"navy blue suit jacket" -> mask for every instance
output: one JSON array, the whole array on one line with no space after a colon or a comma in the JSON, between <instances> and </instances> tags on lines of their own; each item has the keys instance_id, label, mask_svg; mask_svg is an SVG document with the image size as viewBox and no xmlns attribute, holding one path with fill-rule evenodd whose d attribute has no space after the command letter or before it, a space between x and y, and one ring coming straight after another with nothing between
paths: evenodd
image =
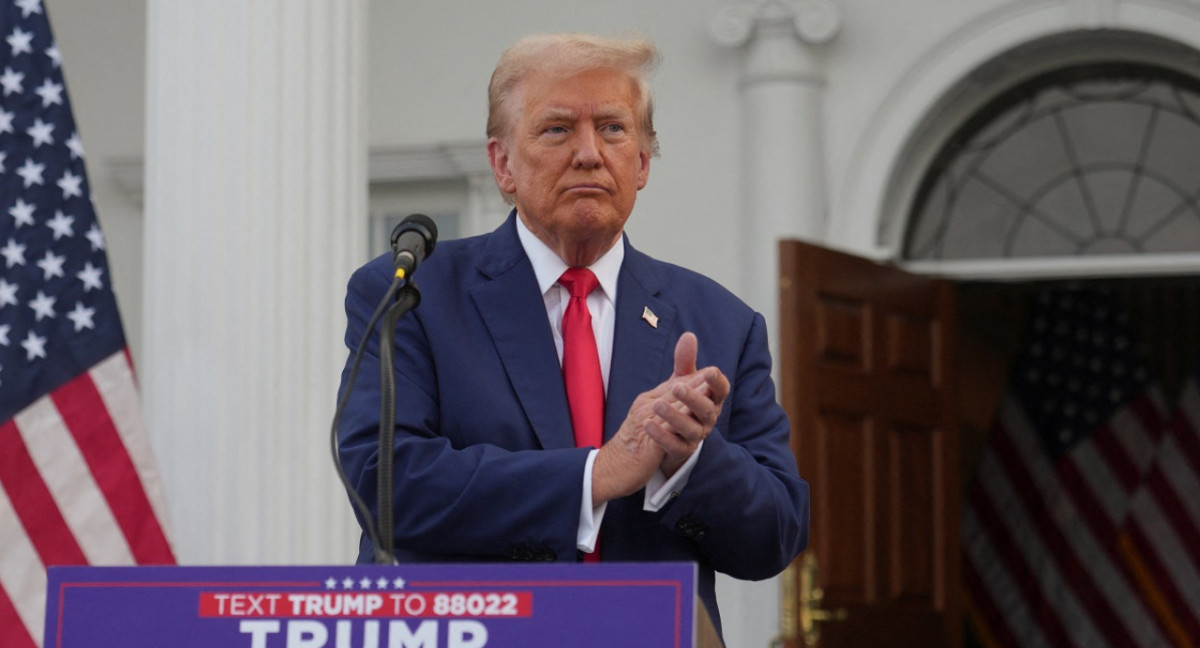
<instances>
[{"instance_id":1,"label":"navy blue suit jacket","mask_svg":"<svg viewBox=\"0 0 1200 648\"><path fill-rule=\"evenodd\" d=\"M496 560L578 560L576 540L586 449L575 448L562 374L542 296L511 216L492 234L441 243L414 275L423 299L400 323L396 332L395 552L400 563ZM616 433L635 397L671 376L675 343L684 331L693 331L699 339L698 367L717 365L729 378L733 388L685 488L658 512L643 511L643 492L609 503L602 525L602 558L607 561L692 561L699 565L699 594L720 628L714 590L714 569L740 579L763 579L777 574L807 545L809 488L799 476L789 445L789 422L775 399L764 319L718 284L698 274L639 254L624 241L626 251L618 282L613 353L606 402L605 439ZM339 427L340 457L353 485L373 509L376 500L377 424L380 415L377 332L373 335ZM346 344L354 350L393 275L387 254L356 270L348 285ZM364 537L359 560L370 563L374 552ZM659 317L655 328L642 317L645 307Z\"/></svg>"}]
</instances>

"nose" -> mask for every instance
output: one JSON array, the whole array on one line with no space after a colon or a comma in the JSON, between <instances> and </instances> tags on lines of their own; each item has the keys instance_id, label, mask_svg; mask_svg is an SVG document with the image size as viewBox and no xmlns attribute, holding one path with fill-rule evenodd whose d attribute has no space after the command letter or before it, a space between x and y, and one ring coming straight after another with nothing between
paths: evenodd
<instances>
[{"instance_id":1,"label":"nose","mask_svg":"<svg viewBox=\"0 0 1200 648\"><path fill-rule=\"evenodd\" d=\"M577 131L574 164L578 168L585 169L598 168L602 162L602 158L599 152L599 145L598 134L590 129L581 129Z\"/></svg>"}]
</instances>

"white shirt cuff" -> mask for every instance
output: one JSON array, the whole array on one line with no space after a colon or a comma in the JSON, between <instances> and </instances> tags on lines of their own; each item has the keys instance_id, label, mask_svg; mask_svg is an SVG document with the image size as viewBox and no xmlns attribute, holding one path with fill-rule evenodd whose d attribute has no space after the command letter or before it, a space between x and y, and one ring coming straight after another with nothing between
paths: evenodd
<instances>
[{"instance_id":1,"label":"white shirt cuff","mask_svg":"<svg viewBox=\"0 0 1200 648\"><path fill-rule=\"evenodd\" d=\"M678 496L686 485L693 469L698 460L703 444L702 440L695 451L675 473L669 480L665 476L661 470L657 470L646 485L643 510L650 512L657 512L672 499Z\"/></svg>"},{"instance_id":2,"label":"white shirt cuff","mask_svg":"<svg viewBox=\"0 0 1200 648\"><path fill-rule=\"evenodd\" d=\"M586 553L593 553L597 541L603 516L607 506L607 501L596 508L592 506L592 477L594 463L598 450L594 449L589 452L585 467L583 482L583 490L577 535L577 549Z\"/></svg>"}]
</instances>

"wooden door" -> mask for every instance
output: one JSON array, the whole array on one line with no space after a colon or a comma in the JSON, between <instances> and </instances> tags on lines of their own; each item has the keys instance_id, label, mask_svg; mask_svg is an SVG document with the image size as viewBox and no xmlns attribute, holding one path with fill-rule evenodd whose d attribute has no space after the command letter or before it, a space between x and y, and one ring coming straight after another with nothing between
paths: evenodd
<instances>
[{"instance_id":1,"label":"wooden door","mask_svg":"<svg viewBox=\"0 0 1200 648\"><path fill-rule=\"evenodd\" d=\"M807 647L799 621L806 616L844 618L815 622L820 634L813 645L823 648L873 648L884 647L957 648L962 641L959 547L960 486L952 353L955 329L954 286L855 257L795 241L781 243L782 399L792 421L792 446L812 494L812 535L809 549L785 577L785 603L795 595L795 616L784 618L784 644L790 648ZM802 601L805 576L813 576L819 601Z\"/></svg>"}]
</instances>

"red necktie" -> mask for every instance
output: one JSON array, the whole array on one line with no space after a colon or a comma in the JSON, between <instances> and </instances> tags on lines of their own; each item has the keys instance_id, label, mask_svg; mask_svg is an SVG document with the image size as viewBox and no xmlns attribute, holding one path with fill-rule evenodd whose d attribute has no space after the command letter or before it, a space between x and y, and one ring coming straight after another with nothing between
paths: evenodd
<instances>
[{"instance_id":1,"label":"red necktie","mask_svg":"<svg viewBox=\"0 0 1200 648\"><path fill-rule=\"evenodd\" d=\"M586 297L598 286L598 280L592 272L585 268L569 268L558 281L570 292L570 300L564 314L562 325L563 345L563 357L562 366L576 444L577 447L599 447L603 444L604 390L599 358Z\"/></svg>"},{"instance_id":2,"label":"red necktie","mask_svg":"<svg viewBox=\"0 0 1200 648\"><path fill-rule=\"evenodd\" d=\"M598 285L598 280L589 269L572 267L563 273L558 282L569 291L570 299L562 321L563 349L562 365L575 439L577 447L599 447L603 444L604 388L597 347L586 298ZM593 552L584 555L585 562L594 563L600 560L598 536Z\"/></svg>"}]
</instances>

